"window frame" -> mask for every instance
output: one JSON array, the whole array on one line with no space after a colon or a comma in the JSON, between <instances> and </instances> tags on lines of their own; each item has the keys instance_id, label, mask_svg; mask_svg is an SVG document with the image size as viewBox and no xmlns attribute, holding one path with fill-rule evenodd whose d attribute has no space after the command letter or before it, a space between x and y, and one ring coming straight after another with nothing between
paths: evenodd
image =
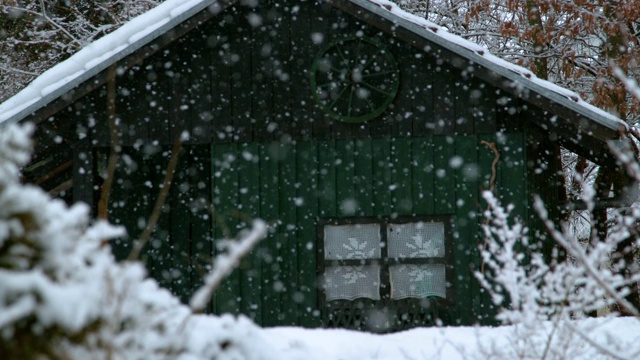
<instances>
[{"instance_id":1,"label":"window frame","mask_svg":"<svg viewBox=\"0 0 640 360\"><path fill-rule=\"evenodd\" d=\"M395 303L417 301L422 301L426 299L413 297L401 299L391 299L391 287L390 266L401 264L441 264L445 266L446 295L445 299L436 296L428 297L429 301L435 301L439 308L446 308L454 303L453 278L453 246L452 215L419 215L417 216L407 216L393 217L389 216L379 217L326 218L319 218L317 224L317 257L318 299L320 309L337 308L346 303L360 301L386 306ZM397 224L420 223L444 223L444 239L445 249L443 257L416 258L388 258L388 225ZM385 244L381 249L380 259L357 259L329 260L325 259L325 225L357 225L375 224L379 225L381 243ZM367 298L327 300L324 283L325 268L333 266L361 266L380 263L380 283L379 288L380 300L374 300Z\"/></svg>"}]
</instances>

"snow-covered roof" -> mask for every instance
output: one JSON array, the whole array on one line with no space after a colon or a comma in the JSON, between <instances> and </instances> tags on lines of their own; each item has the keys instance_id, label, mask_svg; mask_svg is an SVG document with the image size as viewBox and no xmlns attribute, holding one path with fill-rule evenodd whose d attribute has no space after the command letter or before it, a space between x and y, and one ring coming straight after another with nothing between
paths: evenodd
<instances>
[{"instance_id":1,"label":"snow-covered roof","mask_svg":"<svg viewBox=\"0 0 640 360\"><path fill-rule=\"evenodd\" d=\"M53 67L41 75L20 92L0 105L0 124L19 121L67 93L76 87L188 19L207 8L213 14L220 12L230 1L206 0L167 0L151 10L133 19L118 29L92 43L64 61ZM357 16L363 11L375 14L393 24L428 40L508 80L509 84L503 84L532 99L531 93L556 103L573 112L588 119L611 134L618 132L620 128L626 128L626 124L618 118L587 103L576 93L536 77L532 72L522 67L512 64L489 53L486 48L450 33L440 26L400 9L397 5L387 0L328 0L332 5L343 8L354 7L358 10L352 13Z\"/></svg>"}]
</instances>

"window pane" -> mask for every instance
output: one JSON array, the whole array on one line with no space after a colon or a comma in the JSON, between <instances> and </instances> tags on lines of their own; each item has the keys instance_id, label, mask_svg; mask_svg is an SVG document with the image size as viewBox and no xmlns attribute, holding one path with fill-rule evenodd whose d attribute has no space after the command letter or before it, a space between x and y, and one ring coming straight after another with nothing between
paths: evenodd
<instances>
[{"instance_id":1,"label":"window pane","mask_svg":"<svg viewBox=\"0 0 640 360\"><path fill-rule=\"evenodd\" d=\"M380 250L381 238L378 224L355 224L351 225L326 225L324 228L324 243L325 259L331 260L352 259L369 259L380 258Z\"/></svg>"},{"instance_id":2,"label":"window pane","mask_svg":"<svg viewBox=\"0 0 640 360\"><path fill-rule=\"evenodd\" d=\"M400 299L412 297L417 298L424 298L432 296L437 296L442 298L446 298L446 289L445 264L423 264L421 265L395 265L390 267L391 295L391 299Z\"/></svg>"},{"instance_id":3,"label":"window pane","mask_svg":"<svg viewBox=\"0 0 640 360\"><path fill-rule=\"evenodd\" d=\"M336 300L340 299L353 300L357 298L367 298L375 300L380 300L379 288L380 286L380 265L371 265L369 266L344 266L326 267L325 272L324 285L327 300Z\"/></svg>"},{"instance_id":4,"label":"window pane","mask_svg":"<svg viewBox=\"0 0 640 360\"><path fill-rule=\"evenodd\" d=\"M389 224L387 228L389 245L389 257L394 258L417 258L444 257L445 250L444 239L444 223L437 223L417 222L419 223L395 224Z\"/></svg>"}]
</instances>

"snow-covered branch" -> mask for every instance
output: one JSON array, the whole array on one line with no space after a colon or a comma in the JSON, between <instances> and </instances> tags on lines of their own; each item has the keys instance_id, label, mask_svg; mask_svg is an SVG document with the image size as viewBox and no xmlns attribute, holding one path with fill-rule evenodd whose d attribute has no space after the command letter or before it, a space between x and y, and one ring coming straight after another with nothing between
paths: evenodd
<instances>
[{"instance_id":1,"label":"snow-covered branch","mask_svg":"<svg viewBox=\"0 0 640 360\"><path fill-rule=\"evenodd\" d=\"M195 312L200 312L204 310L212 294L218 287L222 280L228 276L239 263L241 259L263 239L266 237L268 228L266 223L261 220L254 220L251 230L245 234L241 234L240 240L236 241L226 240L225 247L226 253L222 253L215 257L212 270L206 277L203 285L195 292L190 301L190 307Z\"/></svg>"},{"instance_id":2,"label":"snow-covered branch","mask_svg":"<svg viewBox=\"0 0 640 360\"><path fill-rule=\"evenodd\" d=\"M19 169L29 162L31 147L30 135L34 130L33 125L7 126L0 133L0 358L5 359L189 359L200 360L217 358L252 359L281 359L261 336L260 329L246 318L227 315L219 317L198 315L147 275L145 268L140 262L130 261L116 262L109 246L102 241L124 235L124 229L110 225L104 221L91 222L88 206L80 204L69 207L62 201L53 199L42 189L21 183ZM204 286L194 298L194 309L204 308L211 292L239 261L266 233L266 223L256 220L251 231L240 236L241 240L227 245L228 253L220 256Z\"/></svg>"},{"instance_id":3,"label":"snow-covered branch","mask_svg":"<svg viewBox=\"0 0 640 360\"><path fill-rule=\"evenodd\" d=\"M509 222L510 206L505 210L490 192L485 192L483 196L490 206L484 215L491 221L485 226L486 244L480 251L489 270L475 273L482 285L492 296L493 302L501 308L497 318L505 323L520 325L527 337L542 337L536 346L543 349L543 359L555 351L566 341L558 338L574 334L600 354L607 356L614 354L616 359L631 359L640 349L636 346L628 346L612 341L608 343L596 342L588 337L589 329L577 326L573 321L586 317L598 310L616 305L626 313L638 317L638 310L628 299L633 285L640 281L640 274L636 270L630 275L623 275L621 269L627 269L629 265L624 263L624 255L619 252L621 245L626 243L635 232L631 231L640 218L640 209L624 213L612 213L612 222L616 225L611 228L607 237L598 241L580 242L568 226L557 227L550 219L542 201L536 197L534 206L551 238L568 253L565 258L555 255L547 259L537 250L537 246L527 235L527 231L518 220ZM551 331L540 334L540 324L551 319L554 325ZM589 209L593 209L593 190L588 187L586 200ZM617 316L615 312L607 316Z\"/></svg>"}]
</instances>

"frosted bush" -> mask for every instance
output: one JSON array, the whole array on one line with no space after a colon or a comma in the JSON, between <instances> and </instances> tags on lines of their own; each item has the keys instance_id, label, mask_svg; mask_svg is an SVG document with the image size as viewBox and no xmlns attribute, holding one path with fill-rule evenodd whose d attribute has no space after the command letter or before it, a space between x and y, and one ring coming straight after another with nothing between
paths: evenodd
<instances>
[{"instance_id":1,"label":"frosted bush","mask_svg":"<svg viewBox=\"0 0 640 360\"><path fill-rule=\"evenodd\" d=\"M116 263L106 240L123 235L124 230L101 221L91 222L88 207L82 203L69 207L61 201L53 199L40 188L19 183L19 168L28 162L31 149L30 136L34 129L31 125L6 127L0 134L0 354L3 359L33 359L37 358L68 359L269 359L274 352L266 344L258 327L245 318L195 315L175 297L148 277L143 266L137 262Z\"/></svg>"},{"instance_id":2,"label":"frosted bush","mask_svg":"<svg viewBox=\"0 0 640 360\"><path fill-rule=\"evenodd\" d=\"M637 272L626 278L616 271L616 265L620 259L620 254L616 253L618 245L630 236L629 229L640 217L640 211L635 210L624 214L613 212L614 224L605 240L594 239L588 244L581 243L567 226L558 227L549 218L543 203L539 198L535 199L534 206L552 240L567 253L566 258L555 255L547 260L530 242L527 230L519 221L510 221L510 206L505 209L489 191L482 194L489 206L485 214L487 222L484 228L486 243L480 250L486 271L475 273L482 285L491 294L493 302L500 308L497 318L505 324L514 324L525 358L549 358L564 359L568 358L563 349L577 342L583 346L590 346L607 358L635 358L638 347L611 340L607 343L597 342L588 335L593 329L584 326L576 327L574 320L584 318L616 303L637 317L637 310L624 299L630 292L629 285L640 280L640 276ZM592 209L592 191L587 191L588 208ZM605 317L615 317L619 315L614 312ZM551 322L551 326L540 326L546 322Z\"/></svg>"}]
</instances>

